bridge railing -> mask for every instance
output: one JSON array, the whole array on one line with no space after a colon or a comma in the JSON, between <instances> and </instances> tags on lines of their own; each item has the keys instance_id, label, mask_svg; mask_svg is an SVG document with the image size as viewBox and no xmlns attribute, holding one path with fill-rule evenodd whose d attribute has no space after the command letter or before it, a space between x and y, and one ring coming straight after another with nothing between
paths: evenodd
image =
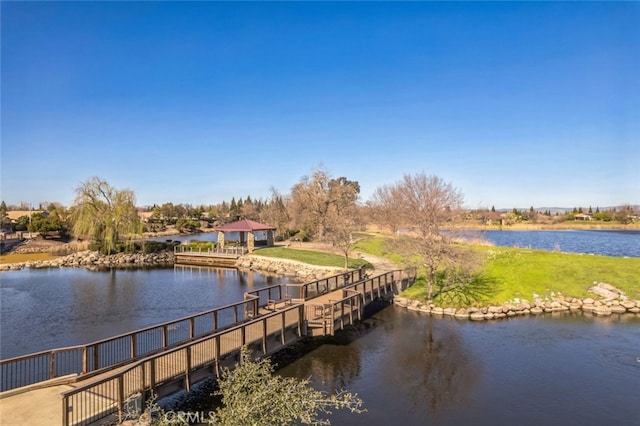
<instances>
[{"instance_id":1,"label":"bridge railing","mask_svg":"<svg viewBox=\"0 0 640 426\"><path fill-rule=\"evenodd\" d=\"M375 299L394 292L396 285L402 271L390 271L377 276L362 279L343 288L342 298L335 300L331 300L327 303L306 303L305 319L311 326L322 327L323 335L333 335L336 329L341 329L347 324L353 324L355 318L359 320L362 318L362 310L365 304Z\"/></svg>"},{"instance_id":2,"label":"bridge railing","mask_svg":"<svg viewBox=\"0 0 640 426\"><path fill-rule=\"evenodd\" d=\"M62 425L87 425L112 416L122 421L122 416L129 410L139 413L145 406L146 398L150 391L164 384L172 383L177 380L182 380L188 391L192 377L198 369L211 368L216 375L220 375L222 367L232 367L242 347L248 345L252 350L254 355L265 355L274 352L281 347L298 339L304 334L303 325L303 315L304 305L297 304L247 322L192 341L140 360L100 380L62 392Z\"/></svg>"},{"instance_id":3,"label":"bridge railing","mask_svg":"<svg viewBox=\"0 0 640 426\"><path fill-rule=\"evenodd\" d=\"M286 292L287 296L295 300L303 301L329 293L338 289L343 288L354 282L359 281L365 277L366 273L363 267L358 269L349 271L306 283L292 283L286 284Z\"/></svg>"},{"instance_id":4,"label":"bridge railing","mask_svg":"<svg viewBox=\"0 0 640 426\"><path fill-rule=\"evenodd\" d=\"M258 306L251 300L245 300L196 314L83 345L60 348L12 358L0 361L0 391L5 391L73 374L96 374L105 369L117 366L193 339L256 317L258 313Z\"/></svg>"},{"instance_id":5,"label":"bridge railing","mask_svg":"<svg viewBox=\"0 0 640 426\"><path fill-rule=\"evenodd\" d=\"M244 301L254 300L256 305L255 308L257 313L259 308L268 307L277 303L291 302L291 298L286 295L286 288L282 285L274 285L247 292L244 293Z\"/></svg>"}]
</instances>

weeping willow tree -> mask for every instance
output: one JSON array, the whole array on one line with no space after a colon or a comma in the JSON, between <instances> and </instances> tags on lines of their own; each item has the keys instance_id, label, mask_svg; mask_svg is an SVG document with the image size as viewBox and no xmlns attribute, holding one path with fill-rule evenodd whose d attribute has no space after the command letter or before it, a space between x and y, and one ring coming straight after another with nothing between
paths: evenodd
<instances>
[{"instance_id":1,"label":"weeping willow tree","mask_svg":"<svg viewBox=\"0 0 640 426\"><path fill-rule=\"evenodd\" d=\"M141 223L135 205L135 194L130 190L118 190L112 187L105 181L97 177L92 177L76 189L76 196L73 208L73 228L75 236L85 236L99 243L101 252L108 254L116 251L116 244L122 240L131 245L134 237L142 231Z\"/></svg>"}]
</instances>

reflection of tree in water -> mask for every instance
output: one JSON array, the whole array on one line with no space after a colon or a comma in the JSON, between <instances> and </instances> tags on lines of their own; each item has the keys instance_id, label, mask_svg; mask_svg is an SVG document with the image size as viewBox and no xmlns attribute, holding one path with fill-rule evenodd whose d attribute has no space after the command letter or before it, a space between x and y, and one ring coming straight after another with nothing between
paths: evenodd
<instances>
[{"instance_id":1,"label":"reflection of tree in water","mask_svg":"<svg viewBox=\"0 0 640 426\"><path fill-rule=\"evenodd\" d=\"M424 415L434 419L443 411L456 408L467 403L481 375L482 365L478 365L478 359L473 359L462 338L456 328L456 324L448 320L429 317L417 317L410 315L402 315L402 319L398 318L397 325L389 335L394 344L389 344L389 349L395 368L390 369L395 377L390 377L391 382L402 381L395 389L403 389L415 410L425 410Z\"/></svg>"},{"instance_id":2,"label":"reflection of tree in water","mask_svg":"<svg viewBox=\"0 0 640 426\"><path fill-rule=\"evenodd\" d=\"M332 392L343 389L348 389L350 384L361 374L360 355L360 350L354 345L345 345L323 344L307 356L301 358L295 362L278 372L286 376L302 378L310 378L312 385L317 388L328 392Z\"/></svg>"}]
</instances>

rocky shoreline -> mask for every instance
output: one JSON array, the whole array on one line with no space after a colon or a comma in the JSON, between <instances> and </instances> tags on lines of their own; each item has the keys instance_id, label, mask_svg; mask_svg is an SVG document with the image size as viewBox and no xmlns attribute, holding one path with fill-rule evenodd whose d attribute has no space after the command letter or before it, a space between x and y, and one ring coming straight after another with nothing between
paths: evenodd
<instances>
[{"instance_id":1,"label":"rocky shoreline","mask_svg":"<svg viewBox=\"0 0 640 426\"><path fill-rule=\"evenodd\" d=\"M79 251L66 256L61 256L51 260L30 261L0 265L0 271L19 270L26 268L40 269L47 268L72 267L82 267L92 269L123 268L167 267L175 265L175 255L171 252L167 252L148 254L137 253L133 254L120 253L111 255L102 255L95 251ZM343 268L310 265L305 263L284 259L278 259L252 255L247 255L238 259L235 266L240 269L248 270L290 277L303 281L311 281L339 273Z\"/></svg>"},{"instance_id":2,"label":"rocky shoreline","mask_svg":"<svg viewBox=\"0 0 640 426\"><path fill-rule=\"evenodd\" d=\"M173 254L168 252L147 254L138 253L132 254L121 253L110 255L102 255L95 251L90 251L86 250L73 253L69 255L50 260L32 261L4 264L0 265L0 271L17 270L28 268L41 269L45 268L68 267L83 267L91 269L110 268L151 267L164 266L171 266L175 263L175 258Z\"/></svg>"},{"instance_id":3,"label":"rocky shoreline","mask_svg":"<svg viewBox=\"0 0 640 426\"><path fill-rule=\"evenodd\" d=\"M426 303L402 297L396 296L394 300L394 304L412 311L440 317L446 316L465 320L480 321L502 319L517 316L538 315L549 313L569 312L576 313L589 313L595 316L609 316L615 314L640 314L640 300L630 300L620 297L612 299L575 298L560 296L554 297L549 300L538 300L531 302L526 300L510 302L506 302L501 305L478 308L443 308L431 303Z\"/></svg>"}]
</instances>

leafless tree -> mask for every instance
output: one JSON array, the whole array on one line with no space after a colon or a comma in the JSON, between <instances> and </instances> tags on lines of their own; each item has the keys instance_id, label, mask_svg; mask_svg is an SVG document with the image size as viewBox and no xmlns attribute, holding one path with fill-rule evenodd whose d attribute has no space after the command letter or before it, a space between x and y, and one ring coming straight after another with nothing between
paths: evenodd
<instances>
[{"instance_id":1,"label":"leafless tree","mask_svg":"<svg viewBox=\"0 0 640 426\"><path fill-rule=\"evenodd\" d=\"M292 186L289 210L293 226L307 231L315 238L319 240L325 240L325 232L332 215L339 215L345 212L348 206L357 202L360 190L358 182L350 181L343 177L332 179L328 172L322 168L318 168L309 176L303 176L298 184Z\"/></svg>"},{"instance_id":2,"label":"leafless tree","mask_svg":"<svg viewBox=\"0 0 640 426\"><path fill-rule=\"evenodd\" d=\"M392 185L378 188L369 204L377 212L376 217L382 224L394 229L401 227L408 230L393 239L394 250L404 255L407 264L424 268L427 281L427 299L432 300L436 290L441 293L454 289L461 289L461 285L474 282L473 273L478 267L478 261L474 253L456 244L457 230L463 206L463 196L457 189L437 176L429 176L422 173L414 175L405 175L402 180Z\"/></svg>"},{"instance_id":3,"label":"leafless tree","mask_svg":"<svg viewBox=\"0 0 640 426\"><path fill-rule=\"evenodd\" d=\"M272 195L270 199L268 199L260 213L260 220L277 228L277 234L280 238L284 238L289 229L289 223L290 221L287 209L288 200L286 196L281 195L275 188L271 188Z\"/></svg>"}]
</instances>

